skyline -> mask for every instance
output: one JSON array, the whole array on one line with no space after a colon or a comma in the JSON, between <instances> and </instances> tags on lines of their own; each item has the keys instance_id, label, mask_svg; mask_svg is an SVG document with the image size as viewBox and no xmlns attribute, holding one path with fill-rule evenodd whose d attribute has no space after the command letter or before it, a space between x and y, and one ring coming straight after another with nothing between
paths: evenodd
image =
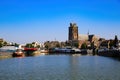
<instances>
[{"instance_id":1,"label":"skyline","mask_svg":"<svg viewBox=\"0 0 120 80\"><path fill-rule=\"evenodd\" d=\"M68 31L69 23L71 22L76 23L79 29L79 34L87 34L89 29L89 33L91 34L94 34L103 38L108 39L114 39L114 36L117 35L119 40L120 38L120 12L120 0L90 0L92 1L86 0L51 0L53 1L47 0L42 1L32 0L14 0L8 1L10 0L3 0L5 1L0 1L0 12L1 10L0 17L0 38L4 38L6 40L10 42L22 43L31 42L35 41L42 42L49 40L53 40L64 41L68 40Z\"/></svg>"}]
</instances>

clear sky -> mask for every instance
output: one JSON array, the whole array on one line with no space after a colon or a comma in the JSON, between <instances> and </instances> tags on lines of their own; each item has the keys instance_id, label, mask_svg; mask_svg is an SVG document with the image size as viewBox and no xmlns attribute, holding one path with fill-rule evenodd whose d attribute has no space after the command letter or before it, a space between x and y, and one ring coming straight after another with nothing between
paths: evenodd
<instances>
[{"instance_id":1,"label":"clear sky","mask_svg":"<svg viewBox=\"0 0 120 80\"><path fill-rule=\"evenodd\" d=\"M90 34L94 34L107 39L114 39L114 37L116 34L120 40L120 0L0 0L0 38L3 38L8 41L11 42L23 43L36 41L41 42L48 41L46 40L51 40L66 41L68 38L68 31L69 23L71 22L76 22L79 28L79 34L87 34L87 33L89 29Z\"/></svg>"}]
</instances>

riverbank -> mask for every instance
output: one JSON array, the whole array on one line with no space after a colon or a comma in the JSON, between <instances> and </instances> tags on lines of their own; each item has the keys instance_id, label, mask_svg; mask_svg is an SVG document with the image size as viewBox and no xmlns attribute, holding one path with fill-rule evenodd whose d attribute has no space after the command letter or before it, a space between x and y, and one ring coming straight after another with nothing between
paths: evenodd
<instances>
[{"instance_id":1,"label":"riverbank","mask_svg":"<svg viewBox=\"0 0 120 80\"><path fill-rule=\"evenodd\" d=\"M116 58L120 58L120 51L118 50L106 50L98 52L97 52L93 54L93 52L92 50L83 50L79 53L73 53L75 52L71 53L65 53L61 52L63 53L55 52L52 53L48 52L45 53L38 50L39 51L29 52L25 52L25 57L32 56L46 55L49 55L60 54L58 55L63 54L68 54L68 55L72 54L85 55L94 55L94 54L100 56L111 57ZM12 56L13 52L1 51L0 52L0 59L12 58Z\"/></svg>"},{"instance_id":2,"label":"riverbank","mask_svg":"<svg viewBox=\"0 0 120 80\"><path fill-rule=\"evenodd\" d=\"M0 51L0 59L12 58L12 52L8 52Z\"/></svg>"},{"instance_id":3,"label":"riverbank","mask_svg":"<svg viewBox=\"0 0 120 80\"><path fill-rule=\"evenodd\" d=\"M118 50L106 50L98 52L99 57L100 56L111 57L120 58L120 51Z\"/></svg>"},{"instance_id":4,"label":"riverbank","mask_svg":"<svg viewBox=\"0 0 120 80\"><path fill-rule=\"evenodd\" d=\"M4 51L0 51L0 59L12 58L12 56L13 52ZM25 57L32 56L34 56L45 55L49 53L45 53L38 51L35 51L31 52L25 52Z\"/></svg>"}]
</instances>

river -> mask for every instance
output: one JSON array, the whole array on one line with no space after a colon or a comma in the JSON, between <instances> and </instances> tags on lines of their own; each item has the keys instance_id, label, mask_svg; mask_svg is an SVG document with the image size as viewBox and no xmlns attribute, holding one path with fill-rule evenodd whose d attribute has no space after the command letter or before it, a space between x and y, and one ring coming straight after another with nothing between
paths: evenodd
<instances>
[{"instance_id":1,"label":"river","mask_svg":"<svg viewBox=\"0 0 120 80\"><path fill-rule=\"evenodd\" d=\"M43 56L30 57L20 58L16 58L4 59L0 60L0 80L120 80L120 61L116 59L106 57L96 56L88 56L70 55L41 55Z\"/></svg>"}]
</instances>

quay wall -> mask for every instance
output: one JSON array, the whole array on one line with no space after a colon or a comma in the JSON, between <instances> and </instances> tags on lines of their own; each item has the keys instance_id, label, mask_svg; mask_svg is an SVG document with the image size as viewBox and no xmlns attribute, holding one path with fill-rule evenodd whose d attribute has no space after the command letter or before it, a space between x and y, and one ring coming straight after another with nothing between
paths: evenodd
<instances>
[{"instance_id":1,"label":"quay wall","mask_svg":"<svg viewBox=\"0 0 120 80\"><path fill-rule=\"evenodd\" d=\"M104 51L98 52L98 55L101 56L111 57L115 57L120 58L120 51L118 50L108 50Z\"/></svg>"},{"instance_id":2,"label":"quay wall","mask_svg":"<svg viewBox=\"0 0 120 80\"><path fill-rule=\"evenodd\" d=\"M48 54L81 54L82 55L93 54L93 50L89 50L85 49L83 50L82 50L79 52L72 51L68 52L64 51L48 51Z\"/></svg>"}]
</instances>

